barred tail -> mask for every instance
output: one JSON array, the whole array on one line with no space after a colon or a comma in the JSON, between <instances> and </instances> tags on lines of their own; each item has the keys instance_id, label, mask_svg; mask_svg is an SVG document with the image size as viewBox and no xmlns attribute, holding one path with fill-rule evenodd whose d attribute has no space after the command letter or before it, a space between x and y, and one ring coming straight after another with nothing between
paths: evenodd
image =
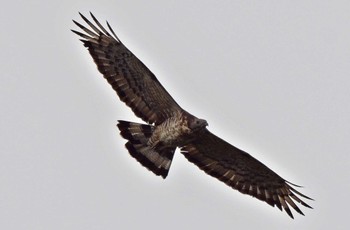
<instances>
[{"instance_id":1,"label":"barred tail","mask_svg":"<svg viewBox=\"0 0 350 230\"><path fill-rule=\"evenodd\" d=\"M175 148L165 148L159 149L148 146L148 141L152 134L154 130L154 126L150 125L141 124L125 121L119 120L117 126L119 129L122 137L128 140L128 141L125 145L132 157L133 157L140 163L145 167L157 175L161 175L165 179L168 174L169 170L175 150Z\"/></svg>"}]
</instances>

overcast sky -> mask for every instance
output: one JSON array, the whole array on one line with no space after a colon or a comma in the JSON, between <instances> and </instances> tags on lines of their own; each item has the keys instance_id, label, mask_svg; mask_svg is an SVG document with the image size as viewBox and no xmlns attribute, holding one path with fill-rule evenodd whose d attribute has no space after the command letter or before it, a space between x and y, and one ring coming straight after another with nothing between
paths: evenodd
<instances>
[{"instance_id":1,"label":"overcast sky","mask_svg":"<svg viewBox=\"0 0 350 230\"><path fill-rule=\"evenodd\" d=\"M290 1L162 1L158 0L134 1L69 1L17 0L2 4L0 11L0 53L1 69L0 100L1 110L0 128L0 229L75 229L282 229L346 229L349 220L350 160L350 104L350 1L322 1L318 0ZM71 20L81 21L77 11L87 14L91 10L101 22L108 20L123 43L147 65L179 104L189 112L208 121L210 131L254 156L287 180L304 186L300 191L316 200L308 202L314 209L302 208L306 216L295 214L295 220L291 219L283 212L247 195L243 195L201 171L177 152L167 180L155 176L130 157L115 125L118 119L140 121L117 97L114 91L101 76L87 51L69 29L77 29Z\"/></svg>"}]
</instances>

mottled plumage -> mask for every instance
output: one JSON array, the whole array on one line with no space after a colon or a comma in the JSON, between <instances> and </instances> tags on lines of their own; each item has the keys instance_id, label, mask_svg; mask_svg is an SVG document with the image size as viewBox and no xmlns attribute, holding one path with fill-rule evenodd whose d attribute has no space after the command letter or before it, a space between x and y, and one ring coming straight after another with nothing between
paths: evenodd
<instances>
[{"instance_id":1,"label":"mottled plumage","mask_svg":"<svg viewBox=\"0 0 350 230\"><path fill-rule=\"evenodd\" d=\"M117 93L120 99L128 105L137 116L144 120L148 124L141 124L125 121L119 121L118 126L121 136L127 140L126 147L131 155L144 166L152 172L165 178L168 174L169 170L176 148L180 148L186 158L208 174L222 181L228 185L244 194L248 194L282 210L286 211L290 217L294 218L289 207L304 215L295 203L296 201L306 207L312 208L298 197L310 199L293 188L293 184L289 183L263 164L245 152L231 145L213 134L206 128L207 122L192 115L180 107L160 83L151 71L134 55L127 49L115 34L107 22L110 33L100 24L91 13L91 16L96 25L80 14L83 19L89 25L89 29L74 21L74 23L86 33L72 31L80 36L84 45L89 51L99 70Z\"/></svg>"}]
</instances>

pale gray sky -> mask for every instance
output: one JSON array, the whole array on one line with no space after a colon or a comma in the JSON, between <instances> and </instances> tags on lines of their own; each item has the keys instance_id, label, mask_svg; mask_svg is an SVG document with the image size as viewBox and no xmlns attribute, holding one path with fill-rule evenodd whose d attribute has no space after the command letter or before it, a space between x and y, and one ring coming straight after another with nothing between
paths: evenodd
<instances>
[{"instance_id":1,"label":"pale gray sky","mask_svg":"<svg viewBox=\"0 0 350 230\"><path fill-rule=\"evenodd\" d=\"M0 157L0 229L85 229L254 229L345 229L348 223L350 179L349 167L350 105L350 1L322 1L318 0L292 1L162 1L158 0L138 1L67 1L19 0L1 4L0 13L1 82ZM291 220L286 214L259 201L236 191L201 171L177 152L167 180L163 180L139 165L128 153L115 125L118 119L139 121L125 105L119 101L115 93L98 72L89 54L70 29L76 29L71 19L80 20L78 11L87 14L91 10L101 22L108 20L121 40L155 73L159 80L183 108L209 122L209 129L220 137L251 154L291 182L306 186L299 190L317 201L309 202L313 210L303 208L306 217L295 214L295 220Z\"/></svg>"}]
</instances>

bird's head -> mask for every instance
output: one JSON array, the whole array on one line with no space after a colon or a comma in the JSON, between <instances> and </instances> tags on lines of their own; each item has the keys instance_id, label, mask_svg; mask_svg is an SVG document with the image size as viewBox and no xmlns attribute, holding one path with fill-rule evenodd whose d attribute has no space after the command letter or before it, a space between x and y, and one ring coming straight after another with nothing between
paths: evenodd
<instances>
[{"instance_id":1,"label":"bird's head","mask_svg":"<svg viewBox=\"0 0 350 230\"><path fill-rule=\"evenodd\" d=\"M192 120L191 118L188 122L188 124L189 128L193 131L191 132L196 132L200 130L204 130L205 127L209 125L208 124L206 120L197 118L195 117L194 116Z\"/></svg>"}]
</instances>

